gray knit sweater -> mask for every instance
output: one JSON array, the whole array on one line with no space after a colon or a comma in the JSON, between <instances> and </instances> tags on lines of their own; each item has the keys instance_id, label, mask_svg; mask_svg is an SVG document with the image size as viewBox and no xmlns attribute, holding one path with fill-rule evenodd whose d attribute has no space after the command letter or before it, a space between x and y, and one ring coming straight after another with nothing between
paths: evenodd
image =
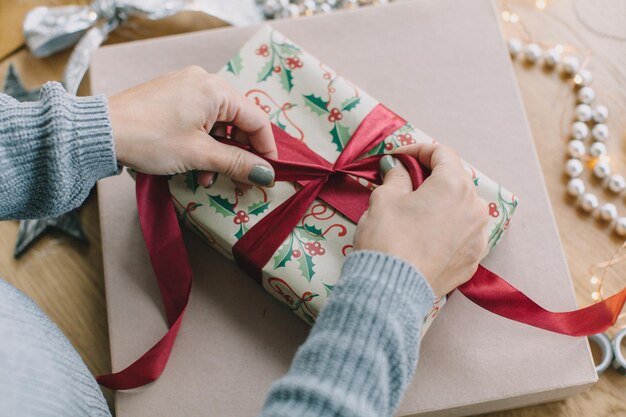
<instances>
[{"instance_id":1,"label":"gray knit sweater","mask_svg":"<svg viewBox=\"0 0 626 417\"><path fill-rule=\"evenodd\" d=\"M287 374L271 386L261 417L383 417L392 415L412 377L417 361L422 322L434 299L431 289L415 269L403 261L380 253L359 251L347 256L338 284L305 343L300 347ZM78 206L86 197L97 180L115 173L117 169L106 100L103 96L79 98L68 95L58 83L50 83L43 87L41 101L32 103L21 103L0 94L0 219L31 218L59 214ZM61 332L32 301L0 279L0 416L110 416L105 400L84 363Z\"/></svg>"}]
</instances>

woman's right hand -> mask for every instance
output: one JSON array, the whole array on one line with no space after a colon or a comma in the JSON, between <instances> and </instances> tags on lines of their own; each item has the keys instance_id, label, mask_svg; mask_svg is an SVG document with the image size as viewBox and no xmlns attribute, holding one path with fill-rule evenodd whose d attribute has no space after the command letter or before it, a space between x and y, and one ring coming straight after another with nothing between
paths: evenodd
<instances>
[{"instance_id":1,"label":"woman's right hand","mask_svg":"<svg viewBox=\"0 0 626 417\"><path fill-rule=\"evenodd\" d=\"M381 158L381 170L384 176L384 183L373 191L368 209L360 220L357 228L354 245L355 249L379 251L398 257L408 262L424 275L436 296L442 296L470 279L476 270L481 257L487 247L487 236L485 230L488 218L488 204L478 196L473 183L460 158L451 148L440 144L417 144L397 149L398 153L408 154L418 159L422 165L431 169L432 173L417 190L413 191L409 173L399 161L391 156Z\"/></svg>"}]
</instances>

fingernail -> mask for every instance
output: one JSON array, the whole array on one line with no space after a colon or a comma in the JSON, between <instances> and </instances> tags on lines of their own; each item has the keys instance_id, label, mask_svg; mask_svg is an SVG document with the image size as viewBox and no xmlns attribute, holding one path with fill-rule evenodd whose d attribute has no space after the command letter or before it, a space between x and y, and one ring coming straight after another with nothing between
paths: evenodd
<instances>
[{"instance_id":1,"label":"fingernail","mask_svg":"<svg viewBox=\"0 0 626 417\"><path fill-rule=\"evenodd\" d=\"M390 155L384 155L380 160L379 165L380 163L380 168L383 175L384 176L392 169L397 165L397 159L393 157Z\"/></svg>"},{"instance_id":2,"label":"fingernail","mask_svg":"<svg viewBox=\"0 0 626 417\"><path fill-rule=\"evenodd\" d=\"M207 189L213 186L215 183L218 177L218 173L214 173L211 179L208 184L205 188L207 188Z\"/></svg>"},{"instance_id":3,"label":"fingernail","mask_svg":"<svg viewBox=\"0 0 626 417\"><path fill-rule=\"evenodd\" d=\"M249 173L248 180L253 183L262 186L269 186L273 184L274 180L274 171L270 167L263 165L255 165Z\"/></svg>"}]
</instances>

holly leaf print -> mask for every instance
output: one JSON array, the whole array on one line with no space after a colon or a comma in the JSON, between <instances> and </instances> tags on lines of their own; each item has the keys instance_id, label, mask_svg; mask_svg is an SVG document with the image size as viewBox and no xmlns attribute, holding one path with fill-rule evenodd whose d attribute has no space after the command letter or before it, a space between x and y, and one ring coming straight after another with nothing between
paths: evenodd
<instances>
[{"instance_id":1,"label":"holly leaf print","mask_svg":"<svg viewBox=\"0 0 626 417\"><path fill-rule=\"evenodd\" d=\"M293 87L293 79L292 72L288 69L283 66L282 65L282 69L279 74L280 81L283 87L286 91L290 92Z\"/></svg>"},{"instance_id":2,"label":"holly leaf print","mask_svg":"<svg viewBox=\"0 0 626 417\"><path fill-rule=\"evenodd\" d=\"M258 77L257 82L261 82L266 80L267 78L271 76L274 70L273 61L274 61L273 57L271 58L261 70L258 75Z\"/></svg>"},{"instance_id":3,"label":"holly leaf print","mask_svg":"<svg viewBox=\"0 0 626 417\"><path fill-rule=\"evenodd\" d=\"M195 194L196 191L198 187L197 176L197 171L193 170L194 171L190 171L185 174L185 183L188 189L189 189Z\"/></svg>"},{"instance_id":4,"label":"holly leaf print","mask_svg":"<svg viewBox=\"0 0 626 417\"><path fill-rule=\"evenodd\" d=\"M309 95L303 95L305 101L305 105L311 109L315 114L321 115L328 114L329 110L327 108L328 102L323 100L321 97L318 97L313 94Z\"/></svg>"},{"instance_id":5,"label":"holly leaf print","mask_svg":"<svg viewBox=\"0 0 626 417\"><path fill-rule=\"evenodd\" d=\"M292 257L293 234L290 234L290 238L289 241L282 244L274 257L274 269L285 266L285 265Z\"/></svg>"},{"instance_id":6,"label":"holly leaf print","mask_svg":"<svg viewBox=\"0 0 626 417\"><path fill-rule=\"evenodd\" d=\"M223 215L224 217L228 217L235 216L235 213L233 209L233 204L226 199L218 195L212 196L214 195L207 194L209 201L209 205L215 208L218 213Z\"/></svg>"},{"instance_id":7,"label":"holly leaf print","mask_svg":"<svg viewBox=\"0 0 626 417\"><path fill-rule=\"evenodd\" d=\"M239 240L245 233L248 230L247 227L246 228L242 222L239 229L235 234L235 237Z\"/></svg>"},{"instance_id":8,"label":"holly leaf print","mask_svg":"<svg viewBox=\"0 0 626 417\"><path fill-rule=\"evenodd\" d=\"M335 286L330 284L323 283L323 285L326 291L327 297L332 292Z\"/></svg>"},{"instance_id":9,"label":"holly leaf print","mask_svg":"<svg viewBox=\"0 0 626 417\"><path fill-rule=\"evenodd\" d=\"M302 273L306 279L310 282L314 274L314 268L313 257L307 253L301 245L302 249L302 254L297 260L299 264L299 268Z\"/></svg>"},{"instance_id":10,"label":"holly leaf print","mask_svg":"<svg viewBox=\"0 0 626 417\"><path fill-rule=\"evenodd\" d=\"M356 107L360 102L361 98L359 97L353 97L345 100L341 105L341 110L344 111L349 111Z\"/></svg>"},{"instance_id":11,"label":"holly leaf print","mask_svg":"<svg viewBox=\"0 0 626 417\"><path fill-rule=\"evenodd\" d=\"M253 215L257 215L263 213L268 208L270 203L268 202L259 201L259 202L253 204L248 207L248 214Z\"/></svg>"},{"instance_id":12,"label":"holly leaf print","mask_svg":"<svg viewBox=\"0 0 626 417\"><path fill-rule=\"evenodd\" d=\"M236 56L227 63L227 71L231 72L232 74L237 75L239 74L242 68L242 60L240 54L237 54Z\"/></svg>"},{"instance_id":13,"label":"holly leaf print","mask_svg":"<svg viewBox=\"0 0 626 417\"><path fill-rule=\"evenodd\" d=\"M335 122L333 129L330 132L332 136L332 141L337 147L338 151L342 151L350 139L349 128L346 127L340 124Z\"/></svg>"},{"instance_id":14,"label":"holly leaf print","mask_svg":"<svg viewBox=\"0 0 626 417\"><path fill-rule=\"evenodd\" d=\"M286 130L287 126L281 122L279 117L276 117L275 120L277 126L282 130Z\"/></svg>"},{"instance_id":15,"label":"holly leaf print","mask_svg":"<svg viewBox=\"0 0 626 417\"><path fill-rule=\"evenodd\" d=\"M305 232L301 234L303 237L309 240L317 241L322 240L326 240L323 234L322 230L313 225L310 225L305 223L303 227L298 225L297 229L304 230Z\"/></svg>"},{"instance_id":16,"label":"holly leaf print","mask_svg":"<svg viewBox=\"0 0 626 417\"><path fill-rule=\"evenodd\" d=\"M301 52L299 48L294 45L287 43L282 43L278 44L275 44L275 46L282 55L286 55L289 56L293 55L297 55Z\"/></svg>"}]
</instances>

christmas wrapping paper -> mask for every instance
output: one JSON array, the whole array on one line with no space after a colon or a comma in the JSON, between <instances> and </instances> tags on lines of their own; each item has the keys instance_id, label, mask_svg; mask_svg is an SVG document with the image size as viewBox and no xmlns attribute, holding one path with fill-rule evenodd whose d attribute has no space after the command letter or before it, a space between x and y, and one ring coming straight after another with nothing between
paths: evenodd
<instances>
[{"instance_id":1,"label":"christmas wrapping paper","mask_svg":"<svg viewBox=\"0 0 626 417\"><path fill-rule=\"evenodd\" d=\"M361 122L379 102L269 26L259 30L218 73L265 111L273 123L329 161L335 161ZM353 250L352 243L356 225L318 198L262 270L262 284L265 289L308 323L312 324L337 282L345 256ZM195 171L171 177L169 184L175 206L183 221L226 257L233 259L232 248L238 239L274 208L293 195L298 185L279 181L271 188L254 187L246 191L239 190L228 178L221 176L209 190L197 185ZM484 255L500 240L518 203L513 194L465 162L468 173L472 178L479 196L488 202L489 222L487 229L489 246ZM432 142L432 138L408 122L367 154L391 153L396 148L418 142ZM425 319L426 330L446 300L439 298ZM360 180L364 187L374 188L373 184Z\"/></svg>"}]
</instances>

